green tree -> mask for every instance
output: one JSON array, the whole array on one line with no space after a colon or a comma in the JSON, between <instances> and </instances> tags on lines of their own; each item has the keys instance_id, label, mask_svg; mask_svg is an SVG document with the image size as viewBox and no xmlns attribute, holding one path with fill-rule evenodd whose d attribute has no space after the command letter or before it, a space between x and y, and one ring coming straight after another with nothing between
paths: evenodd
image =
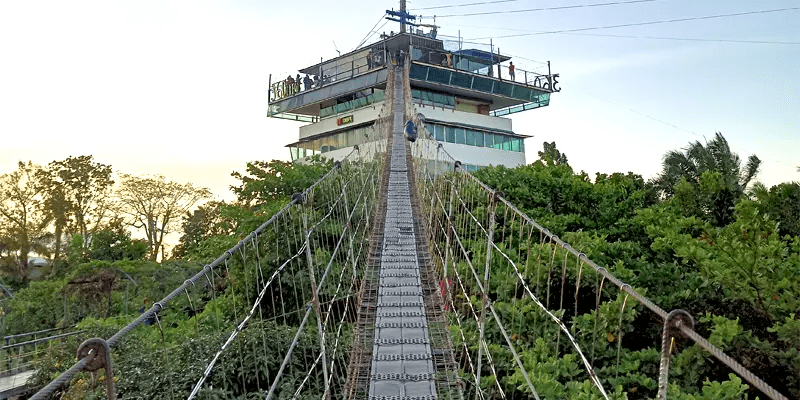
<instances>
[{"instance_id":1,"label":"green tree","mask_svg":"<svg viewBox=\"0 0 800 400\"><path fill-rule=\"evenodd\" d=\"M239 186L232 186L231 190L237 195L238 200L247 206L260 205L276 199L283 199L297 192L303 191L309 187L324 174L332 168L333 162L319 157L313 157L310 163L304 164L273 160L268 162L262 161L247 162L246 173L233 172L231 175L242 182Z\"/></svg>"},{"instance_id":2,"label":"green tree","mask_svg":"<svg viewBox=\"0 0 800 400\"><path fill-rule=\"evenodd\" d=\"M545 141L543 144L543 151L538 151L539 161L549 166L562 165L568 164L568 160L566 155L560 152L556 147L555 140L551 143Z\"/></svg>"},{"instance_id":3,"label":"green tree","mask_svg":"<svg viewBox=\"0 0 800 400\"><path fill-rule=\"evenodd\" d=\"M107 221L110 213L110 196L114 182L112 178L112 168L108 165L94 162L92 155L87 156L69 157L60 161L52 161L43 172L42 181L45 185L48 194L46 204L54 224L55 232L55 259L60 255L61 240L63 233L80 235L83 241L82 246L82 251L87 251L89 247L92 233L100 230Z\"/></svg>"},{"instance_id":4,"label":"green tree","mask_svg":"<svg viewBox=\"0 0 800 400\"><path fill-rule=\"evenodd\" d=\"M239 223L236 218L232 218L224 211L237 207L229 205L224 202L212 201L200 206L195 210L186 212L183 217L182 228L183 234L180 239L179 245L172 251L172 258L180 258L188 256L191 252L198 248L205 239L210 236L223 235L229 235L235 232Z\"/></svg>"},{"instance_id":5,"label":"green tree","mask_svg":"<svg viewBox=\"0 0 800 400\"><path fill-rule=\"evenodd\" d=\"M721 133L717 132L714 138L704 145L698 141L690 144L683 152L674 150L666 153L663 160L663 171L654 181L655 186L665 198L670 198L676 194L676 186L684 181L695 191L701 191L702 176L708 172L718 172L720 183L713 192L704 197L704 201L693 210L687 210L696 215L704 217L717 226L723 226L733 220L733 207L745 192L746 187L758 172L761 160L754 155L749 156L746 164L743 169L739 156L731 150L727 141Z\"/></svg>"},{"instance_id":6,"label":"green tree","mask_svg":"<svg viewBox=\"0 0 800 400\"><path fill-rule=\"evenodd\" d=\"M17 170L8 174L0 175L0 228L1 232L0 236L5 238L7 251L15 253L17 259L3 264L11 275L22 280L26 280L28 271L28 257L31 252L46 254L47 250L45 243L48 236L47 228L50 222L49 214L45 210L44 204L45 200L44 188L39 178L42 168L30 162L24 163L20 161Z\"/></svg>"},{"instance_id":7,"label":"green tree","mask_svg":"<svg viewBox=\"0 0 800 400\"><path fill-rule=\"evenodd\" d=\"M767 213L773 219L778 222L778 228L781 235L788 235L800 237L800 182L785 182L767 189L762 183L756 183L751 190L754 196L758 201L761 211Z\"/></svg>"},{"instance_id":8,"label":"green tree","mask_svg":"<svg viewBox=\"0 0 800 400\"><path fill-rule=\"evenodd\" d=\"M166 180L165 176L140 177L124 174L117 195L121 213L126 216L127 223L132 227L144 230L149 249L149 260L156 261L165 236L174 231L179 225L180 217L200 201L211 197L211 192L206 188L199 188L189 183L185 184Z\"/></svg>"}]
</instances>

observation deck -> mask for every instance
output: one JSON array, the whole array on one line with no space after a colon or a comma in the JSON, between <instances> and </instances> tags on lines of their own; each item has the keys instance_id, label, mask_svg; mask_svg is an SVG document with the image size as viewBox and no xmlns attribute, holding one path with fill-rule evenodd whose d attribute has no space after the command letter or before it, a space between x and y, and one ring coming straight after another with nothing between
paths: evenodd
<instances>
[{"instance_id":1,"label":"observation deck","mask_svg":"<svg viewBox=\"0 0 800 400\"><path fill-rule=\"evenodd\" d=\"M332 59L298 70L299 74L285 78L270 75L269 103L268 116L307 122L315 122L382 101L388 74L387 66L394 65L400 56L411 61L410 77L412 86L420 92L433 92L415 97L415 101L430 101L435 103L434 94L443 94L450 98L458 97L475 106L474 112L486 115L500 116L537 108L549 105L550 94L558 91L558 74L550 73L548 61L546 73L530 71L512 67L511 57L480 49L447 49L443 40L418 32L393 34L380 41ZM456 107L455 101L433 105Z\"/></svg>"}]
</instances>

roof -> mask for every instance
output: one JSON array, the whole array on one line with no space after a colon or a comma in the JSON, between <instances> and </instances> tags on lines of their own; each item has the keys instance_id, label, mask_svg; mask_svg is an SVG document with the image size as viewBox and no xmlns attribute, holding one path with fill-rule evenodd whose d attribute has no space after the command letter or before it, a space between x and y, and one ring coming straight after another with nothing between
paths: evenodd
<instances>
[{"instance_id":1,"label":"roof","mask_svg":"<svg viewBox=\"0 0 800 400\"><path fill-rule=\"evenodd\" d=\"M486 64L490 63L495 64L501 63L511 59L511 57L503 55L491 53L486 51L475 49L465 49L452 52L458 55L471 61Z\"/></svg>"},{"instance_id":2,"label":"roof","mask_svg":"<svg viewBox=\"0 0 800 400\"><path fill-rule=\"evenodd\" d=\"M350 52L343 54L331 59L320 61L322 62L297 70L302 74L314 75L318 73L322 65L333 63L341 59L348 58L355 54L366 51L371 48L382 49L386 48L390 50L399 49L403 49L407 50L412 43L415 46L420 46L437 49L443 49L442 41L439 39L435 39L422 35L418 35L414 33L407 32L405 33L397 33L377 42L363 46Z\"/></svg>"}]
</instances>

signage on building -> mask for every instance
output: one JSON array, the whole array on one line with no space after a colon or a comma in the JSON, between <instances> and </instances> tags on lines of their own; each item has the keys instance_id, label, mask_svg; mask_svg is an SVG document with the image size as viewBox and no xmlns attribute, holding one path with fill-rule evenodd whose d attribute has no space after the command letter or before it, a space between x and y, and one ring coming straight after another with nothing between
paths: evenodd
<instances>
[{"instance_id":1,"label":"signage on building","mask_svg":"<svg viewBox=\"0 0 800 400\"><path fill-rule=\"evenodd\" d=\"M351 115L343 117L337 119L337 125L339 126L351 123L353 122L353 116Z\"/></svg>"}]
</instances>

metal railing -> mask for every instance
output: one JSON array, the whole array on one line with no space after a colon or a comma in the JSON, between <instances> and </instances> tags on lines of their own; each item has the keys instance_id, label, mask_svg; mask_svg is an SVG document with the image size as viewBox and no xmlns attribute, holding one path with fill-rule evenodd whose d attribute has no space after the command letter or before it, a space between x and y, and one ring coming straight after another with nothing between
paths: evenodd
<instances>
[{"instance_id":1,"label":"metal railing","mask_svg":"<svg viewBox=\"0 0 800 400\"><path fill-rule=\"evenodd\" d=\"M440 49L416 48L411 50L412 61L424 63L497 79L523 85L550 92L559 92L558 82L559 74L552 74L549 70L549 61L547 64L548 72L545 74L513 67L513 75L510 65L495 64L492 60L487 59L485 64L471 61L475 58L456 52Z\"/></svg>"},{"instance_id":2,"label":"metal railing","mask_svg":"<svg viewBox=\"0 0 800 400\"><path fill-rule=\"evenodd\" d=\"M331 84L363 74L376 69L385 67L390 56L385 49L367 49L351 55L321 63L317 72L303 76L298 75L294 76L290 75L281 80L273 82L270 75L269 103L277 101L302 93L318 89Z\"/></svg>"}]
</instances>

